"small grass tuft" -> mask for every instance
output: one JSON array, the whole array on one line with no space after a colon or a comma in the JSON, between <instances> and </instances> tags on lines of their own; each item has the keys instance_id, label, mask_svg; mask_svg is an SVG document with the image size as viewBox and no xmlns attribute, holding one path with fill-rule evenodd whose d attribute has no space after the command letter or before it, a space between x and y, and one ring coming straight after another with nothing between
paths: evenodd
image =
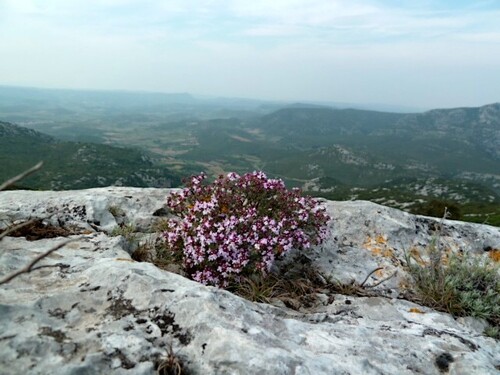
<instances>
[{"instance_id":1,"label":"small grass tuft","mask_svg":"<svg viewBox=\"0 0 500 375\"><path fill-rule=\"evenodd\" d=\"M278 294L276 289L277 285L277 277L274 275L268 275L267 277L255 274L248 277L242 277L239 282L232 283L227 289L246 299L254 302L271 303L272 298L275 298Z\"/></svg>"},{"instance_id":2,"label":"small grass tuft","mask_svg":"<svg viewBox=\"0 0 500 375\"><path fill-rule=\"evenodd\" d=\"M152 257L153 257L151 249L155 246L150 241L146 241L146 242L139 245L134 251L131 256L133 260L137 261L138 262L152 262Z\"/></svg>"},{"instance_id":3,"label":"small grass tuft","mask_svg":"<svg viewBox=\"0 0 500 375\"><path fill-rule=\"evenodd\" d=\"M112 205L108 207L108 211L110 212L113 217L118 218L123 217L125 216L125 212L120 207L115 205Z\"/></svg>"},{"instance_id":4,"label":"small grass tuft","mask_svg":"<svg viewBox=\"0 0 500 375\"><path fill-rule=\"evenodd\" d=\"M173 350L172 345L170 343L167 349L166 357L158 364L157 371L157 375L188 375L188 373L184 367L183 363Z\"/></svg>"},{"instance_id":5,"label":"small grass tuft","mask_svg":"<svg viewBox=\"0 0 500 375\"><path fill-rule=\"evenodd\" d=\"M169 221L167 219L162 218L158 220L153 224L151 229L152 233L162 233L166 231L169 227L168 226Z\"/></svg>"},{"instance_id":6,"label":"small grass tuft","mask_svg":"<svg viewBox=\"0 0 500 375\"><path fill-rule=\"evenodd\" d=\"M497 340L500 340L500 327L498 326L488 326L484 331L483 333L485 336L493 338Z\"/></svg>"},{"instance_id":7,"label":"small grass tuft","mask_svg":"<svg viewBox=\"0 0 500 375\"><path fill-rule=\"evenodd\" d=\"M130 224L121 224L116 227L111 231L110 235L114 237L117 236L121 236L126 237L127 241L131 242L135 240L135 233L136 229L134 225Z\"/></svg>"}]
</instances>

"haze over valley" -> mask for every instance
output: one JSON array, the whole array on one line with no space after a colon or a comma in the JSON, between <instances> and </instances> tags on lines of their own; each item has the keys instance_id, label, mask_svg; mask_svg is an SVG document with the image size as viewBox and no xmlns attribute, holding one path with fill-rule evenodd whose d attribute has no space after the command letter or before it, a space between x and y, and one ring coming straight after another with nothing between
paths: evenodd
<instances>
[{"instance_id":1,"label":"haze over valley","mask_svg":"<svg viewBox=\"0 0 500 375\"><path fill-rule=\"evenodd\" d=\"M498 225L500 201L500 103L473 108L436 109L419 113L401 113L337 107L308 103L269 102L256 100L201 98L188 94L171 94L123 92L32 89L0 86L0 159L3 167L0 178L5 179L41 160L45 160L44 170L23 182L23 187L42 189L69 189L113 185L150 186L179 186L183 178L202 171L213 177L231 171L242 173L254 170L263 170L271 176L284 179L288 186L296 186L311 194L332 199L365 199L415 212L437 214L432 210L441 209L437 201L459 210L459 218Z\"/></svg>"}]
</instances>

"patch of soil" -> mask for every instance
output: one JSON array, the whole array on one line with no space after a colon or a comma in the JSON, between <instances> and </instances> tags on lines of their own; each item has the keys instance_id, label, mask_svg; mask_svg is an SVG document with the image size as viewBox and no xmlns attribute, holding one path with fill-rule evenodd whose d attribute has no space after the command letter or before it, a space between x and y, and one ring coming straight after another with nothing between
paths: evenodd
<instances>
[{"instance_id":1,"label":"patch of soil","mask_svg":"<svg viewBox=\"0 0 500 375\"><path fill-rule=\"evenodd\" d=\"M26 225L18 224L14 226L20 226L19 228L7 234L12 237L25 237L29 241L35 241L41 239L47 238L66 237L74 234L78 234L78 232L64 228L51 225L43 222L43 219L37 219L30 223L26 222ZM14 225L1 230L0 229L0 233L10 230Z\"/></svg>"}]
</instances>

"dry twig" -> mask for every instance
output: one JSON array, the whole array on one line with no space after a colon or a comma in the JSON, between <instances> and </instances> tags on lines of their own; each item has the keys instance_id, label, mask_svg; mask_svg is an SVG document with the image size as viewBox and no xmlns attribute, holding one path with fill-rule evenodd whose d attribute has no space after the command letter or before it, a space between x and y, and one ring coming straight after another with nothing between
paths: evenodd
<instances>
[{"instance_id":1,"label":"dry twig","mask_svg":"<svg viewBox=\"0 0 500 375\"><path fill-rule=\"evenodd\" d=\"M37 171L42 168L43 164L43 162L39 162L38 164L18 175L6 181L1 185L0 186L0 191L1 191L12 185L18 181Z\"/></svg>"},{"instance_id":2,"label":"dry twig","mask_svg":"<svg viewBox=\"0 0 500 375\"><path fill-rule=\"evenodd\" d=\"M363 287L364 287L365 284L368 280L370 276L376 272L376 271L384 269L381 267L379 267L375 269L368 274L363 282L358 286Z\"/></svg>"},{"instance_id":3,"label":"dry twig","mask_svg":"<svg viewBox=\"0 0 500 375\"><path fill-rule=\"evenodd\" d=\"M386 281L387 281L393 277L397 274L397 270L392 273L392 274L385 278L376 282L375 283L370 285L364 286L366 288L373 288L381 284Z\"/></svg>"},{"instance_id":4,"label":"dry twig","mask_svg":"<svg viewBox=\"0 0 500 375\"><path fill-rule=\"evenodd\" d=\"M33 268L38 262L52 253L60 249L65 246L69 243L81 239L81 237L71 239L53 247L47 251L39 255L28 264L24 267L8 275L0 280L0 286L9 282L13 279L22 274L32 272Z\"/></svg>"}]
</instances>

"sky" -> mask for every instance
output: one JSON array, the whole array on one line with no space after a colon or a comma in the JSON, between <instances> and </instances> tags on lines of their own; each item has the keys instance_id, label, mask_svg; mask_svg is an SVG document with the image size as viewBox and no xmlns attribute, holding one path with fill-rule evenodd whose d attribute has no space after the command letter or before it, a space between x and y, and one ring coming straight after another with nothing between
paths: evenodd
<instances>
[{"instance_id":1,"label":"sky","mask_svg":"<svg viewBox=\"0 0 500 375\"><path fill-rule=\"evenodd\" d=\"M0 85L54 88L133 90L161 92L187 92L200 95L280 100L386 104L422 108L477 106L500 101L500 0L222 0L0 0Z\"/></svg>"}]
</instances>

